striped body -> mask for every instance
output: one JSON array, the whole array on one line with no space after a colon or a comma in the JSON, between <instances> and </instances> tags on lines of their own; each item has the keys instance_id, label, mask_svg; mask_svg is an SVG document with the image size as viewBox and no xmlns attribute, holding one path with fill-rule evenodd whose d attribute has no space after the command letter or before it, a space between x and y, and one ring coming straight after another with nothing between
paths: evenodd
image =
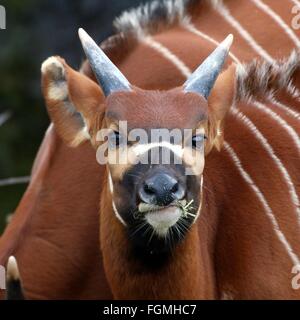
<instances>
[{"instance_id":1,"label":"striped body","mask_svg":"<svg viewBox=\"0 0 300 320\"><path fill-rule=\"evenodd\" d=\"M213 192L220 207L217 235L217 247L216 271L222 296L234 298L274 298L299 297L299 293L291 288L293 266L299 265L300 249L299 163L300 141L299 137L300 123L299 94L297 88L297 72L292 85L274 96L267 95L259 101L254 95L251 102L241 101L232 107L226 123L224 148L220 154L212 153L206 162L204 181L211 180L207 187L207 192ZM251 62L255 58L276 64L278 60L288 57L293 49L298 49L300 44L299 36L300 32L292 29L291 22L293 18L291 13L296 1L244 0L238 2L228 1L211 1L212 5L201 2L192 11L190 19L184 18L179 25L157 34L140 36L140 45L134 50L131 59L138 61L134 55L142 54L145 58L140 63L151 57L151 68L155 73L159 65L177 70L175 85L180 84L228 33L234 34L235 41L231 51L231 60L237 63ZM120 64L130 81L147 86L146 79L137 79L134 72L128 72L127 60ZM263 291L256 294L252 283L259 283ZM151 83L149 88L156 88L156 84ZM143 78L143 71L138 74ZM135 66L139 70L143 67Z\"/></svg>"},{"instance_id":2,"label":"striped body","mask_svg":"<svg viewBox=\"0 0 300 320\"><path fill-rule=\"evenodd\" d=\"M226 121L224 149L220 152L214 151L207 157L204 174L204 194L207 212L199 221L199 234L205 234L200 240L206 243L212 257L211 267L216 285L215 298L300 298L300 291L292 289L292 268L299 264L300 254L299 160L300 144L300 116L298 89L291 85L272 96L267 94L264 98L253 96L251 101L238 101L231 109ZM89 163L95 159L86 144L75 151L68 149L58 139L51 128L45 140L33 171L32 181L17 211L17 215L0 241L1 250L0 263L13 253L17 256L24 283L25 294L32 298L47 297L103 298L110 297L102 268L98 267L97 240L97 195L101 188L98 167ZM151 29L135 27L136 37L132 46L122 42L115 44L113 39L106 41L102 46L131 83L145 89L167 89L181 85L197 66L228 33L234 33L235 39L230 56L232 61L246 63L256 58L272 63L276 60L288 57L293 49L300 47L299 32L291 28L292 8L298 1L253 0L227 1L198 2L190 8L189 19L185 15L167 28L162 27L153 33ZM81 280L83 270L87 275L85 284L70 293L69 284ZM40 260L32 270L27 267L30 258L37 249L40 254ZM65 172L66 178L59 190L47 191L60 180L59 172ZM84 187L87 182L95 188L70 189L64 197L60 191L67 189L70 184ZM126 15L118 20L120 32L126 25ZM72 171L66 164L75 157L82 160L72 164ZM71 206L67 201L80 196L82 200ZM67 222L76 219L81 232ZM39 227L46 225L46 236L39 234ZM58 211L49 216L52 207L58 204ZM59 269L59 284L52 283ZM294 83L296 87L299 80L295 72ZM91 75L86 64L82 70ZM78 172L85 172L84 182ZM35 279L36 273L40 273L40 282ZM82 217L82 212L88 212L86 217ZM56 249L62 244L63 251ZM20 233L24 241L19 242ZM48 240L36 241L40 237Z\"/></svg>"}]
</instances>

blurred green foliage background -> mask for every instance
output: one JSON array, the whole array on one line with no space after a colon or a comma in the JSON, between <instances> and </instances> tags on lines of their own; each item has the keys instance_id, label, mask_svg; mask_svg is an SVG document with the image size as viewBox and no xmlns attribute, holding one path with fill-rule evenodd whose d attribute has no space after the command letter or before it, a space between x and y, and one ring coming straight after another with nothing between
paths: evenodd
<instances>
[{"instance_id":1,"label":"blurred green foliage background","mask_svg":"<svg viewBox=\"0 0 300 320\"><path fill-rule=\"evenodd\" d=\"M115 16L119 15L122 11L130 7L137 6L141 1L137 0L23 0L7 0L0 3L6 10L6 30L0 30L0 73L1 77L0 94L0 115L7 111L11 116L0 128L0 180L11 177L28 176L37 151L49 123L40 88L40 67L42 62L51 55L61 55L73 68L78 68L83 61L84 57L77 35L77 27L84 27L93 37L98 42L103 40L113 33L112 22ZM0 235L4 228L6 216L14 211L26 188L26 184L6 186L0 186Z\"/></svg>"}]
</instances>

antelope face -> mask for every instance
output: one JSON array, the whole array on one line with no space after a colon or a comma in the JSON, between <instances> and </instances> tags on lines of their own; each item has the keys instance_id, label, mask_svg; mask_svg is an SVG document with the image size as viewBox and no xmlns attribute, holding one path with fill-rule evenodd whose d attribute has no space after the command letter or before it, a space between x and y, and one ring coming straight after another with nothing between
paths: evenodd
<instances>
[{"instance_id":1,"label":"antelope face","mask_svg":"<svg viewBox=\"0 0 300 320\"><path fill-rule=\"evenodd\" d=\"M95 148L98 162L106 165L111 204L118 224L118 218L123 224L135 248L148 253L169 251L176 243L184 238L201 213L204 159L214 145L219 150L222 143L223 120L233 100L235 83L235 67L231 66L220 75L223 64L228 53L232 38L228 37L198 68L182 86L168 91L150 91L142 90L130 84L124 76L87 34L81 29L80 35L83 46L91 66L100 85L69 67L60 57L51 57L42 64L42 83L48 111L58 133L68 144L74 147L89 139Z\"/></svg>"},{"instance_id":2,"label":"antelope face","mask_svg":"<svg viewBox=\"0 0 300 320\"><path fill-rule=\"evenodd\" d=\"M128 229L130 238L139 246L156 247L162 248L165 244L169 246L182 239L199 214L201 201L201 186L208 124L207 103L204 98L194 93L186 93L179 88L164 92L142 90L134 87L131 92L113 93L108 97L104 122L108 153L108 167L111 193L113 198L115 212L118 217ZM105 149L102 143L97 156L102 156Z\"/></svg>"}]
</instances>

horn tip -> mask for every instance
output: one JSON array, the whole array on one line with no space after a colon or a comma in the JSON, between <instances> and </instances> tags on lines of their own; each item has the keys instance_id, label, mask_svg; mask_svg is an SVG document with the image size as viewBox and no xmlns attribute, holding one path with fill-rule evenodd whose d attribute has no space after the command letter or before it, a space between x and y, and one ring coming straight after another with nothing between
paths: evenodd
<instances>
[{"instance_id":1,"label":"horn tip","mask_svg":"<svg viewBox=\"0 0 300 320\"><path fill-rule=\"evenodd\" d=\"M78 30L78 34L80 39L82 42L87 40L88 35L86 31L82 28L79 28Z\"/></svg>"},{"instance_id":2,"label":"horn tip","mask_svg":"<svg viewBox=\"0 0 300 320\"><path fill-rule=\"evenodd\" d=\"M16 281L20 279L20 276L17 262L15 257L14 256L10 256L8 260L7 267L7 280L11 280Z\"/></svg>"},{"instance_id":3,"label":"horn tip","mask_svg":"<svg viewBox=\"0 0 300 320\"><path fill-rule=\"evenodd\" d=\"M229 34L223 42L222 44L224 48L226 48L228 51L231 46L233 42L234 38L233 34Z\"/></svg>"},{"instance_id":4,"label":"horn tip","mask_svg":"<svg viewBox=\"0 0 300 320\"><path fill-rule=\"evenodd\" d=\"M25 299L22 287L18 265L18 264L15 257L14 256L10 256L8 260L7 266L6 287L6 300L25 300Z\"/></svg>"}]
</instances>

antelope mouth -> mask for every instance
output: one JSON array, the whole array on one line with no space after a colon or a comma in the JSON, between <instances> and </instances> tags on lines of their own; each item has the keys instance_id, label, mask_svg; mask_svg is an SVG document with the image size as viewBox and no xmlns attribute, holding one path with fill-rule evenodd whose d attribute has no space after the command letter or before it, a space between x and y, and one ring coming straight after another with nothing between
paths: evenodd
<instances>
[{"instance_id":1,"label":"antelope mouth","mask_svg":"<svg viewBox=\"0 0 300 320\"><path fill-rule=\"evenodd\" d=\"M184 210L185 207L183 205L176 203L171 203L170 205L162 207L163 206L152 205L144 203L140 203L139 207L139 212L144 215L144 217L147 222L153 229L158 236L162 237L166 236L170 228L172 227L185 215ZM182 202L186 205L186 201Z\"/></svg>"},{"instance_id":2,"label":"antelope mouth","mask_svg":"<svg viewBox=\"0 0 300 320\"><path fill-rule=\"evenodd\" d=\"M145 216L145 220L149 223L147 224L151 225L155 232L160 236L165 236L168 232L169 228L170 228L176 224L181 217L182 214L181 209L176 206L169 206L167 207L162 207L156 210L152 210L146 213Z\"/></svg>"}]
</instances>

